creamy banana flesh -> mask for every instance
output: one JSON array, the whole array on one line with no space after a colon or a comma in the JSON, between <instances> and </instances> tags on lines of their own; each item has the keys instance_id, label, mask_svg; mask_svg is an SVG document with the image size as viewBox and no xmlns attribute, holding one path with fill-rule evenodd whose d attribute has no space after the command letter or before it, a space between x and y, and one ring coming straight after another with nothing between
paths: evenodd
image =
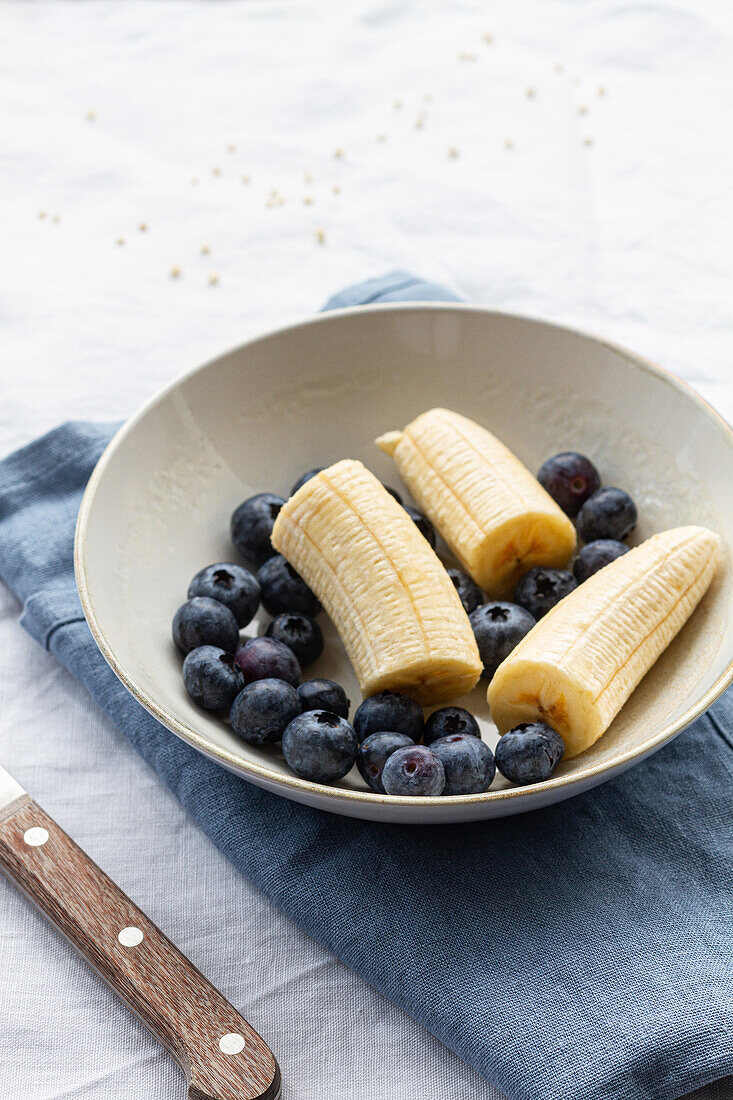
<instances>
[{"instance_id":1,"label":"creamy banana flesh","mask_svg":"<svg viewBox=\"0 0 733 1100\"><path fill-rule=\"evenodd\" d=\"M467 572L493 598L510 598L518 579L534 565L562 567L568 563L576 542L574 525L518 459L496 437L472 421L447 409L435 408L419 416L401 432L390 432L376 440L379 446L394 458L398 471L419 507L426 513Z\"/></svg>"},{"instance_id":2,"label":"creamy banana flesh","mask_svg":"<svg viewBox=\"0 0 733 1100\"><path fill-rule=\"evenodd\" d=\"M451 700L474 688L483 670L472 629L456 591L443 566L408 514L361 463L344 459L312 478L281 508L272 532L272 541L318 596L340 635L365 696L387 689L405 692L425 705Z\"/></svg>"},{"instance_id":3,"label":"creamy banana flesh","mask_svg":"<svg viewBox=\"0 0 733 1100\"><path fill-rule=\"evenodd\" d=\"M711 583L721 556L721 538L704 527L685 526L657 534L600 570L558 603L526 636L499 667L487 691L491 715L501 734L522 722L540 720L552 725L562 736L566 746L566 760L584 751L603 734L637 685L685 623Z\"/></svg>"}]
</instances>

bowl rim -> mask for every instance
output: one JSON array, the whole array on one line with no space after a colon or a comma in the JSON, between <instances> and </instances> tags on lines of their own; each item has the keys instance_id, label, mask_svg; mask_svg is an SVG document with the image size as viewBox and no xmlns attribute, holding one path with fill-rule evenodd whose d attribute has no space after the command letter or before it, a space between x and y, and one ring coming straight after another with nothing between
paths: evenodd
<instances>
[{"instance_id":1,"label":"bowl rim","mask_svg":"<svg viewBox=\"0 0 733 1100\"><path fill-rule=\"evenodd\" d=\"M251 763L213 742L185 722L173 716L137 683L116 655L99 622L89 588L86 552L86 537L95 497L108 465L120 445L152 409L164 401L183 382L236 353L288 331L307 328L354 315L411 312L435 313L461 311L529 323L593 341L685 395L719 426L733 447L733 428L715 408L690 385L660 365L611 340L596 335L584 329L517 312L498 310L472 303L419 301L358 305L318 313L265 331L187 370L152 395L116 432L96 464L83 495L75 527L74 552L75 577L84 614L94 640L108 664L132 696L171 732L229 770L268 788L285 787L302 795L351 804L445 808L520 800L536 801L534 796L566 790L568 798L600 781L605 774L610 778L668 743L700 715L733 683L733 658L700 700L653 736L610 761L597 763L568 776L556 776L540 783L468 795L428 796L417 799L322 784L277 772L265 764Z\"/></svg>"}]
</instances>

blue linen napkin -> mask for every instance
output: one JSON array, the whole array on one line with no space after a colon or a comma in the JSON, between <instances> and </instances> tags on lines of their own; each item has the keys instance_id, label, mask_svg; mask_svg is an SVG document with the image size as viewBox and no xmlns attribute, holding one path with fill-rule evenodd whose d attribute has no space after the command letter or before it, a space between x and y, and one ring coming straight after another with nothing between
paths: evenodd
<instances>
[{"instance_id":1,"label":"blue linen napkin","mask_svg":"<svg viewBox=\"0 0 733 1100\"><path fill-rule=\"evenodd\" d=\"M305 931L423 1024L513 1100L670 1100L733 1072L733 905L731 779L733 772L733 696L729 692L673 743L623 776L566 803L526 815L468 825L418 827L365 823L316 811L260 790L206 760L157 723L121 685L99 652L83 618L71 569L74 526L83 488L116 426L70 422L0 462L0 575L24 604L22 624L76 676L226 856ZM332 297L329 307L387 300L454 299L448 292L399 271ZM409 1056L389 1073L409 1072Z\"/></svg>"}]
</instances>

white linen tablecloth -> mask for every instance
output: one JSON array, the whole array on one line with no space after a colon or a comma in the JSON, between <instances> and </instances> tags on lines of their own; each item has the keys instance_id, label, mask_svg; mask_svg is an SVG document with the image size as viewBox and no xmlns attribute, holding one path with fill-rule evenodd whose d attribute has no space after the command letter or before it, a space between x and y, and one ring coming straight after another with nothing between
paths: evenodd
<instances>
[{"instance_id":1,"label":"white linen tablecloth","mask_svg":"<svg viewBox=\"0 0 733 1100\"><path fill-rule=\"evenodd\" d=\"M0 7L0 452L5 453L66 418L122 418L183 370L264 329L307 314L343 285L399 266L444 283L469 299L578 325L633 347L686 378L727 417L733 416L731 280L733 276L731 105L733 89L733 13L727 0L661 0L654 4L599 0L516 0L511 4L430 0L253 3L3 3ZM83 692L17 625L18 606L3 588L0 592L0 760L261 1030L281 1060L287 1100L322 1097L498 1100L495 1090L280 916L219 854ZM183 1096L180 1074L166 1054L20 896L0 882L0 1095L19 1100L171 1098ZM733 1094L730 1080L697 1095L718 1100Z\"/></svg>"}]
</instances>

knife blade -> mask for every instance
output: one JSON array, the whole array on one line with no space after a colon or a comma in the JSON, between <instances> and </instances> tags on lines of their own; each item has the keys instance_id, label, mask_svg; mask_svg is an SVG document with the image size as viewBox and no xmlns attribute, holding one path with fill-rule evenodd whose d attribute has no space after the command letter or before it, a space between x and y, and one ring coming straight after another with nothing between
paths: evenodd
<instances>
[{"instance_id":1,"label":"knife blade","mask_svg":"<svg viewBox=\"0 0 733 1100\"><path fill-rule=\"evenodd\" d=\"M281 1094L281 1073L271 1050L260 1036L156 926L0 766L0 869L34 904L178 1062L187 1079L189 1100L278 1100Z\"/></svg>"}]
</instances>

